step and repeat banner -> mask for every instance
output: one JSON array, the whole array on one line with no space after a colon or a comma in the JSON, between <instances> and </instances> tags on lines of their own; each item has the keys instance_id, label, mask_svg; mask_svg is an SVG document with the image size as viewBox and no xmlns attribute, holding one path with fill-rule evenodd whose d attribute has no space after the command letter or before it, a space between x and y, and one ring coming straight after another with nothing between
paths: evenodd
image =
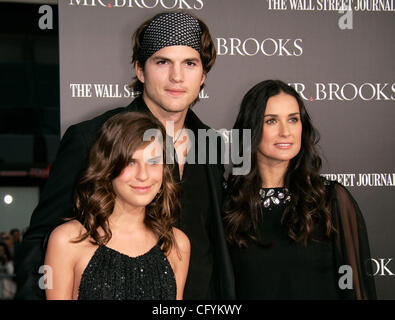
<instances>
[{"instance_id":1,"label":"step and repeat banner","mask_svg":"<svg viewBox=\"0 0 395 320\"><path fill-rule=\"evenodd\" d=\"M199 17L208 25L217 48L217 61L207 78L206 85L194 110L202 120L215 129L229 129L233 126L243 95L255 84L266 79L280 79L294 86L301 95L321 135L320 145L324 161L323 173L329 180L336 180L348 188L357 201L365 217L370 240L377 291L379 299L395 299L395 99L395 0L139 0L61 0L59 4L61 108L61 123L62 133L72 124L89 119L109 109L127 105L134 99L126 87L135 75L131 62L132 46L131 37L136 28L143 22L159 12L174 10L185 10Z\"/></svg>"}]
</instances>

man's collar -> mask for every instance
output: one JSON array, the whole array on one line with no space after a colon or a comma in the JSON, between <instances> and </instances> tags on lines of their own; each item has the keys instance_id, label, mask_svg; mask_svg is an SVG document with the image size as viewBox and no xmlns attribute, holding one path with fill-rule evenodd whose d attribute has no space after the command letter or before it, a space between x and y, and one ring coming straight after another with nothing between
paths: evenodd
<instances>
[{"instance_id":1,"label":"man's collar","mask_svg":"<svg viewBox=\"0 0 395 320\"><path fill-rule=\"evenodd\" d=\"M193 111L189 108L185 119L185 127L191 129L194 133L196 136L198 133L198 129L209 129L209 127L203 123Z\"/></svg>"},{"instance_id":2,"label":"man's collar","mask_svg":"<svg viewBox=\"0 0 395 320\"><path fill-rule=\"evenodd\" d=\"M198 129L209 129L209 127L202 122L193 111L189 108L186 115L184 125L187 128L191 129L194 133L194 134L198 134ZM136 108L136 110L134 111L143 112L147 112L151 113L144 100L141 95L137 97L136 97L132 103L127 107L127 109Z\"/></svg>"},{"instance_id":3,"label":"man's collar","mask_svg":"<svg viewBox=\"0 0 395 320\"><path fill-rule=\"evenodd\" d=\"M141 112L145 112L145 113L149 112L150 114L150 111L142 97L142 95L138 95L127 108L130 112L131 111L133 110L129 110L136 108L133 111Z\"/></svg>"}]
</instances>

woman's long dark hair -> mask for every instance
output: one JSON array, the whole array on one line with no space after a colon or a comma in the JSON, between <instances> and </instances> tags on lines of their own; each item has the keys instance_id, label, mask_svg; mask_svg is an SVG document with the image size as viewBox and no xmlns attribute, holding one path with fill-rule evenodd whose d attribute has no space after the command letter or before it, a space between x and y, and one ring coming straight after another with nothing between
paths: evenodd
<instances>
[{"instance_id":1,"label":"woman's long dark hair","mask_svg":"<svg viewBox=\"0 0 395 320\"><path fill-rule=\"evenodd\" d=\"M247 246L248 238L262 245L263 235L259 236L257 231L258 211L261 200L259 194L262 183L258 170L257 157L258 147L262 138L262 130L264 123L264 116L267 103L270 97L283 93L293 96L298 102L302 127L302 138L300 151L290 162L284 178L284 185L289 191L291 195L291 200L282 217L282 223L290 238L296 242L303 242L305 245L310 238L315 223L322 218L326 224L326 234L328 238L334 229L331 220L328 203L325 194L325 186L320 175L322 161L317 151L317 144L320 136L313 126L309 115L301 98L294 88L279 80L267 80L257 84L244 95L238 116L233 129L251 129L251 171L246 175L231 175L228 180L228 194L224 203L224 223L228 242L239 247ZM243 139L239 140L239 150L243 150Z\"/></svg>"},{"instance_id":2,"label":"woman's long dark hair","mask_svg":"<svg viewBox=\"0 0 395 320\"><path fill-rule=\"evenodd\" d=\"M89 238L92 243L100 245L106 244L110 240L112 235L109 226L108 220L113 211L116 196L112 184L113 179L117 177L129 163L135 151L147 145L152 141L143 141L144 133L151 129L157 130L164 142L166 135L165 130L161 123L151 115L134 112L125 112L112 117L104 123L99 136L92 148L89 155L89 164L76 187L75 196L76 219L82 223L86 230L75 242L79 242ZM175 243L172 228L179 214L180 208L178 197L179 187L175 182L171 172L172 167L166 164L166 143L163 142L163 176L160 194L146 207L144 223L151 229L163 244L163 249L166 253ZM103 236L98 231L99 226L104 232Z\"/></svg>"}]
</instances>

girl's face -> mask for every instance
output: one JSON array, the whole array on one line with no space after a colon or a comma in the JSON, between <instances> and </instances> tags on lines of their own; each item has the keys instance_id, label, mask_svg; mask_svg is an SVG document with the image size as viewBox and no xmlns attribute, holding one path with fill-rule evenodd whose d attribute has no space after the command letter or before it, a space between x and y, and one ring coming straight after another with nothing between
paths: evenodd
<instances>
[{"instance_id":1,"label":"girl's face","mask_svg":"<svg viewBox=\"0 0 395 320\"><path fill-rule=\"evenodd\" d=\"M274 165L283 162L287 163L299 153L301 147L302 131L302 123L301 123L299 106L297 100L292 96L282 92L269 98L265 109L262 137L261 141L258 147L258 161L270 165Z\"/></svg>"},{"instance_id":2,"label":"girl's face","mask_svg":"<svg viewBox=\"0 0 395 320\"><path fill-rule=\"evenodd\" d=\"M123 170L112 182L113 188L116 195L115 201L122 205L125 208L135 209L147 206L154 198L159 191L162 184L163 172L163 157L162 155L163 149L161 144L155 140L148 145L135 151L130 162Z\"/></svg>"}]
</instances>

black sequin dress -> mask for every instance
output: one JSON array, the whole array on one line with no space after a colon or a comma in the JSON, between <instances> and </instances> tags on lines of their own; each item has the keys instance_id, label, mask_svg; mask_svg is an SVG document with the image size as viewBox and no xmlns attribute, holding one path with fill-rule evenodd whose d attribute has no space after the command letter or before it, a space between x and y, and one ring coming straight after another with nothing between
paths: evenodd
<instances>
[{"instance_id":1,"label":"black sequin dress","mask_svg":"<svg viewBox=\"0 0 395 320\"><path fill-rule=\"evenodd\" d=\"M146 253L137 257L130 257L106 246L99 246L92 257L82 275L79 290L78 300L167 300L176 299L176 283L174 274L169 262L158 245L156 245Z\"/></svg>"}]
</instances>

